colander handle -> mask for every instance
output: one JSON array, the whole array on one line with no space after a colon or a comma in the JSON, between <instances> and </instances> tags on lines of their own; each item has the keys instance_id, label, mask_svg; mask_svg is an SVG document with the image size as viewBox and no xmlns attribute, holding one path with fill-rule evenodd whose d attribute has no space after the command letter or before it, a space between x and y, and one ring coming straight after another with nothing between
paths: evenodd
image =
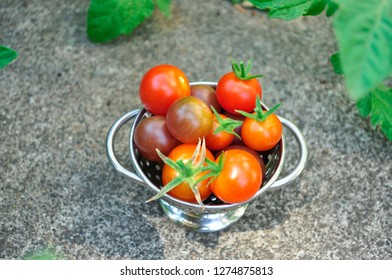
<instances>
[{"instance_id":1,"label":"colander handle","mask_svg":"<svg viewBox=\"0 0 392 280\"><path fill-rule=\"evenodd\" d=\"M295 167L290 174L276 181L271 185L269 189L274 189L282 187L290 184L293 180L297 178L303 170L305 168L308 156L308 150L307 143L303 135L299 129L291 122L284 118L279 117L283 125L290 130L295 137L298 143L299 147L299 159Z\"/></svg>"},{"instance_id":2,"label":"colander handle","mask_svg":"<svg viewBox=\"0 0 392 280\"><path fill-rule=\"evenodd\" d=\"M117 159L115 155L114 148L114 144L117 134L123 125L134 118L141 110L134 110L125 114L118 119L111 127L108 133L106 141L106 149L108 158L111 164L115 170L132 181L138 184L142 185L146 185L144 181L135 173L123 167Z\"/></svg>"}]
</instances>

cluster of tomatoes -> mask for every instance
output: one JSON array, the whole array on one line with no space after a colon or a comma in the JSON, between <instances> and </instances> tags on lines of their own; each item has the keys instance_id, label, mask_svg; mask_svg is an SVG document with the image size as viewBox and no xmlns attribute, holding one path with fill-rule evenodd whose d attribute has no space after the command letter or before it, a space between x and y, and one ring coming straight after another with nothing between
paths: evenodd
<instances>
[{"instance_id":1,"label":"cluster of tomatoes","mask_svg":"<svg viewBox=\"0 0 392 280\"><path fill-rule=\"evenodd\" d=\"M140 154L149 161L165 163L162 169L162 190L150 200L156 199L166 193L183 201L201 203L213 194L224 203L239 203L250 199L259 189L264 179L265 169L260 153L274 148L282 137L282 125L279 119L273 112L277 106L268 111L261 107L262 89L257 79L263 75L250 75L251 61L246 64L232 60L232 71L222 76L215 87L205 84L190 85L187 77L182 70L172 65L157 65L146 72L140 83L140 100L144 107L151 115L141 120L135 129L134 142Z\"/></svg>"}]
</instances>

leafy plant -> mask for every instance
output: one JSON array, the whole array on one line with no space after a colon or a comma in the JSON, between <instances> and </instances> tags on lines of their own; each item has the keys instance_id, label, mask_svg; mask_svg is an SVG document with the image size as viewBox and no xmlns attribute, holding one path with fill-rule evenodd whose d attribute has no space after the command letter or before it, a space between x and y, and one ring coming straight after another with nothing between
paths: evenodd
<instances>
[{"instance_id":1,"label":"leafy plant","mask_svg":"<svg viewBox=\"0 0 392 280\"><path fill-rule=\"evenodd\" d=\"M392 140L392 90L383 84L383 81L392 75L392 1L388 0L248 0L258 9L269 9L269 18L277 18L285 20L291 20L302 16L319 15L325 10L327 16L334 16L333 25L340 53L332 55L330 59L337 74L344 74L346 84L350 97L356 101L358 110L362 116L371 116L372 125L378 126L388 139Z\"/></svg>"},{"instance_id":2,"label":"leafy plant","mask_svg":"<svg viewBox=\"0 0 392 280\"><path fill-rule=\"evenodd\" d=\"M238 4L243 2L243 0L231 0L232 4Z\"/></svg>"},{"instance_id":3,"label":"leafy plant","mask_svg":"<svg viewBox=\"0 0 392 280\"><path fill-rule=\"evenodd\" d=\"M381 131L392 141L392 92L392 88L386 86L381 84L375 88L368 93L366 97L359 100L356 105L359 111L362 116L366 117L370 115L370 119L373 126L380 126Z\"/></svg>"},{"instance_id":4,"label":"leafy plant","mask_svg":"<svg viewBox=\"0 0 392 280\"><path fill-rule=\"evenodd\" d=\"M155 6L166 16L170 16L170 0L91 0L88 12L87 23L87 33L90 40L94 42L108 42L113 40L120 36L129 34L137 27L148 18L152 16Z\"/></svg>"},{"instance_id":5,"label":"leafy plant","mask_svg":"<svg viewBox=\"0 0 392 280\"><path fill-rule=\"evenodd\" d=\"M10 48L0 45L0 69L4 68L7 65L13 61L18 55L18 53L14 50Z\"/></svg>"},{"instance_id":6,"label":"leafy plant","mask_svg":"<svg viewBox=\"0 0 392 280\"><path fill-rule=\"evenodd\" d=\"M334 1L330 0L249 0L256 8L264 10L265 9L269 9L269 18L278 18L286 20L290 20L295 19L301 16L311 16L317 15L323 12L326 7L327 9L327 16L333 15L337 9L337 5Z\"/></svg>"},{"instance_id":7,"label":"leafy plant","mask_svg":"<svg viewBox=\"0 0 392 280\"><path fill-rule=\"evenodd\" d=\"M391 88L381 83L367 93L364 98L359 99L356 103L356 106L361 116L366 117L370 116L370 119L373 126L380 126L381 131L386 135L388 139L392 140L392 88ZM340 56L338 53L331 56L330 59L331 63L333 66L335 73L339 74L343 74L340 60Z\"/></svg>"},{"instance_id":8,"label":"leafy plant","mask_svg":"<svg viewBox=\"0 0 392 280\"><path fill-rule=\"evenodd\" d=\"M47 248L38 251L34 251L29 253L25 255L22 259L29 260L60 260L64 258L61 254L55 252L54 249Z\"/></svg>"}]
</instances>

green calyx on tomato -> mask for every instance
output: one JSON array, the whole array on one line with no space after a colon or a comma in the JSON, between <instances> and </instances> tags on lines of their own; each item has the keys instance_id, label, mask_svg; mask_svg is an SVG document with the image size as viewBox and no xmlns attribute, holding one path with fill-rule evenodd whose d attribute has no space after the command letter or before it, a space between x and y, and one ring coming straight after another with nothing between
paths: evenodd
<instances>
[{"instance_id":1,"label":"green calyx on tomato","mask_svg":"<svg viewBox=\"0 0 392 280\"><path fill-rule=\"evenodd\" d=\"M225 154L223 153L221 153L217 159L215 160L217 161L212 161L206 158L206 166L202 167L203 172L204 171L208 171L212 173L212 177L215 177L219 175L223 169L225 160ZM211 183L214 179L216 178L212 178Z\"/></svg>"},{"instance_id":2,"label":"green calyx on tomato","mask_svg":"<svg viewBox=\"0 0 392 280\"><path fill-rule=\"evenodd\" d=\"M196 200L200 206L204 207L198 186L199 183L210 178L211 177L215 176L214 172L205 172L204 166L206 161L206 151L205 139L199 141L196 147L190 160L185 161L181 160L175 161L164 155L157 149L156 151L166 165L167 165L176 171L179 174L175 178L166 184L156 195L146 201L149 202L158 199L178 186L185 183L192 191L194 195Z\"/></svg>"},{"instance_id":3,"label":"green calyx on tomato","mask_svg":"<svg viewBox=\"0 0 392 280\"><path fill-rule=\"evenodd\" d=\"M236 77L240 79L241 80L250 80L256 78L261 78L266 76L261 74L251 75L250 73L252 66L252 61L251 59L247 61L246 67L243 61L240 61L239 63L231 57L231 61L232 71L235 73Z\"/></svg>"},{"instance_id":4,"label":"green calyx on tomato","mask_svg":"<svg viewBox=\"0 0 392 280\"><path fill-rule=\"evenodd\" d=\"M223 118L215 109L212 105L211 108L211 109L215 116L217 120L219 125L218 126L213 132L213 134L217 134L221 132L225 132L233 135L241 139L241 138L234 130L242 124L242 121L232 119L228 117L227 118Z\"/></svg>"},{"instance_id":5,"label":"green calyx on tomato","mask_svg":"<svg viewBox=\"0 0 392 280\"><path fill-rule=\"evenodd\" d=\"M254 119L255 120L259 122L263 122L264 121L272 114L276 111L277 108L281 106L281 103L279 103L267 111L263 110L260 100L260 98L258 95L256 98L256 106L254 110L254 114L253 114L239 110L234 110L238 113L248 118Z\"/></svg>"},{"instance_id":6,"label":"green calyx on tomato","mask_svg":"<svg viewBox=\"0 0 392 280\"><path fill-rule=\"evenodd\" d=\"M259 99L257 97L256 106L253 114L241 111L236 111L246 117L241 128L241 135L242 139L246 146L256 151L266 151L272 149L280 140L282 136L282 131L283 129L282 124L278 117L273 113L280 105L279 103L268 111L263 111L261 104Z\"/></svg>"},{"instance_id":7,"label":"green calyx on tomato","mask_svg":"<svg viewBox=\"0 0 392 280\"><path fill-rule=\"evenodd\" d=\"M237 63L233 58L232 60L232 71L229 72L223 75L219 80L216 87L216 98L220 105L225 111L235 115L239 114L234 110L241 110L247 112L252 112L255 106L256 96L262 97L262 88L257 78L259 77L263 77L263 75L251 75L250 73L252 65L252 61L250 59L245 67L244 62Z\"/></svg>"},{"instance_id":8,"label":"green calyx on tomato","mask_svg":"<svg viewBox=\"0 0 392 280\"><path fill-rule=\"evenodd\" d=\"M255 156L244 150L232 149L234 150L223 151L222 153L215 162L207 161L208 166L204 168L208 171L208 169L217 174L211 181L211 189L215 196L225 203L240 203L246 201L254 196L260 188L262 183L262 170Z\"/></svg>"}]
</instances>

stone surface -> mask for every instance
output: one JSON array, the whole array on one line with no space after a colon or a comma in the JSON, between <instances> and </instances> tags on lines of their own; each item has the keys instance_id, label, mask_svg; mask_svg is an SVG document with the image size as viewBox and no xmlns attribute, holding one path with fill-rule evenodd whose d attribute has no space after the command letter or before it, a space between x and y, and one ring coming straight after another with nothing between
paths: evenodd
<instances>
[{"instance_id":1,"label":"stone surface","mask_svg":"<svg viewBox=\"0 0 392 280\"><path fill-rule=\"evenodd\" d=\"M342 78L334 74L328 59L337 49L330 21L324 16L303 18L288 22L267 19L266 13L237 9L228 1L199 1L197 6L188 1L173 1L171 18L166 18L158 11L132 34L107 44L94 44L86 38L86 20L88 1L25 1L2 0L0 4L0 42L19 51L18 59L0 72L0 259L20 259L29 254L49 248L67 259L392 259L392 145L382 134L372 128L367 120L361 118L346 94ZM218 233L195 233L175 225L164 216L156 203L144 203L153 193L127 180L114 171L106 158L105 139L110 125L124 113L141 106L138 97L138 84L144 72L156 64L171 63L184 70L191 81L215 81L230 69L228 55L241 59L254 58L254 71L263 73L264 102L269 105L283 101L278 113L298 125L307 139L310 153L307 168L293 184L280 190L270 191L250 205L244 217L230 228ZM293 167L298 155L295 141L287 134L287 162L282 177ZM121 161L128 167L127 128L119 134L116 148Z\"/></svg>"}]
</instances>

